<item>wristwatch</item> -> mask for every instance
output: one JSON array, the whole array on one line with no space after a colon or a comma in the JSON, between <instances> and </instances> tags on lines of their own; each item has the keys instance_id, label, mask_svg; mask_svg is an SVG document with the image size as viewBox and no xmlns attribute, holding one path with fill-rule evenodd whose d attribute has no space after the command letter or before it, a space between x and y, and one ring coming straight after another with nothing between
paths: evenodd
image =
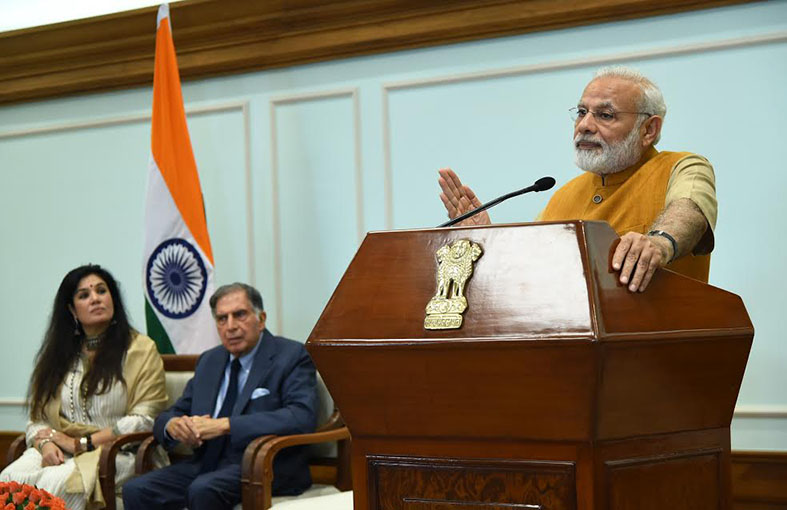
<instances>
[{"instance_id":1,"label":"wristwatch","mask_svg":"<svg viewBox=\"0 0 787 510\"><path fill-rule=\"evenodd\" d=\"M92 442L92 435L88 434L79 438L80 451L94 451L95 447Z\"/></svg>"},{"instance_id":2,"label":"wristwatch","mask_svg":"<svg viewBox=\"0 0 787 510\"><path fill-rule=\"evenodd\" d=\"M666 232L662 230L652 230L647 233L647 236L660 236L666 238L670 243L673 250L671 259L667 263L674 261L677 256L677 243L673 236Z\"/></svg>"}]
</instances>

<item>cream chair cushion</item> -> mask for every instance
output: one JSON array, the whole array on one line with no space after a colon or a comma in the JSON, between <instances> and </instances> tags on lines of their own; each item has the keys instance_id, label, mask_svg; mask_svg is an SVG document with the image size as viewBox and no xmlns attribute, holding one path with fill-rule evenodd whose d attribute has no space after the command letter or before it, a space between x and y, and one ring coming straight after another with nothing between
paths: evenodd
<instances>
[{"instance_id":1,"label":"cream chair cushion","mask_svg":"<svg viewBox=\"0 0 787 510\"><path fill-rule=\"evenodd\" d=\"M308 491L295 499L291 499L279 502L274 498L271 510L353 510L353 491L339 492L326 495L316 495L309 497L306 495L310 492Z\"/></svg>"},{"instance_id":2,"label":"cream chair cushion","mask_svg":"<svg viewBox=\"0 0 787 510\"><path fill-rule=\"evenodd\" d=\"M167 408L171 407L182 395L188 382L193 376L195 372L175 372L171 371L165 373L165 382L168 399Z\"/></svg>"}]
</instances>

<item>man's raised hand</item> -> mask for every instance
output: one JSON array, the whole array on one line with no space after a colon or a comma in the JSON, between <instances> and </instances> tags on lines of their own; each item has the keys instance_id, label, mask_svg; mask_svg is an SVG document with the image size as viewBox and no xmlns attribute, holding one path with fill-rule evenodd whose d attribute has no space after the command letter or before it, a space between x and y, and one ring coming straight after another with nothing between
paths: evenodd
<instances>
[{"instance_id":1,"label":"man's raised hand","mask_svg":"<svg viewBox=\"0 0 787 510\"><path fill-rule=\"evenodd\" d=\"M449 168L443 168L439 170L439 177L438 182L442 190L440 197L447 211L449 218L453 219L473 209L481 206L482 204L472 190L468 187L462 184L459 178L453 170ZM491 221L487 212L483 211L457 224L463 226L482 225L490 225Z\"/></svg>"}]
</instances>

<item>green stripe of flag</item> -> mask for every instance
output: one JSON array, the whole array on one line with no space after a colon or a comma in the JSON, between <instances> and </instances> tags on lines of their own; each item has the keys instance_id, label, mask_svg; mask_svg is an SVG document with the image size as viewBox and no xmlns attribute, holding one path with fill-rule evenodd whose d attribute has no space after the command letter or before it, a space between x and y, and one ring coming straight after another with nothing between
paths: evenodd
<instances>
[{"instance_id":1,"label":"green stripe of flag","mask_svg":"<svg viewBox=\"0 0 787 510\"><path fill-rule=\"evenodd\" d=\"M154 340L157 346L159 353L164 354L175 354L175 351L171 342L164 328L157 317L153 309L150 305L147 299L145 301L145 311L147 331L148 336Z\"/></svg>"}]
</instances>

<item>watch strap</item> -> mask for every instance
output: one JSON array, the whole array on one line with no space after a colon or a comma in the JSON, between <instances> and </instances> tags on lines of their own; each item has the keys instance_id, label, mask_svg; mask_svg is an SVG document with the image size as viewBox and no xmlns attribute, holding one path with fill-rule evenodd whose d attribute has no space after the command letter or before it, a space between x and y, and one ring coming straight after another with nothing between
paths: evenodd
<instances>
[{"instance_id":1,"label":"watch strap","mask_svg":"<svg viewBox=\"0 0 787 510\"><path fill-rule=\"evenodd\" d=\"M673 262L677 256L678 250L677 242L672 235L662 230L651 230L646 234L649 236L660 236L666 238L671 244L673 251L672 256L668 262L669 263Z\"/></svg>"}]
</instances>

